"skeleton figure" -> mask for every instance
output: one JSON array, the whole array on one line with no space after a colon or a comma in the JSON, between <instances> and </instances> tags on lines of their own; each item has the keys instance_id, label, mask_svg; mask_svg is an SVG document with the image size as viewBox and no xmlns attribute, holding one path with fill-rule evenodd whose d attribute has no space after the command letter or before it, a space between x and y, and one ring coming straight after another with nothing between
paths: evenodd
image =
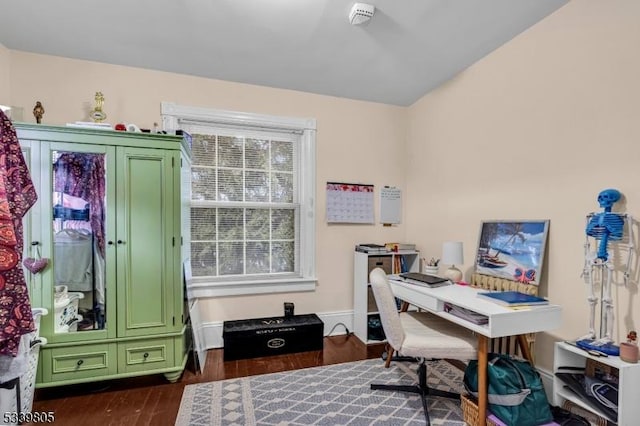
<instances>
[{"instance_id":1,"label":"skeleton figure","mask_svg":"<svg viewBox=\"0 0 640 426\"><path fill-rule=\"evenodd\" d=\"M612 275L614 267L608 248L614 243L623 240L625 222L630 219L629 215L610 212L613 205L621 199L621 193L614 189L607 189L600 192L597 199L600 206L605 211L598 213L591 213L587 218L585 252L585 263L583 271L583 275L589 287L589 295L588 300L590 307L589 329L588 334L581 340L596 340L595 323L595 315L598 298L595 293L594 272L598 270L602 285L602 329L605 334L591 345L597 346L611 344L613 331L613 301L611 293ZM624 273L624 282L626 286L629 275L630 261L633 239L630 235L627 263ZM598 245L597 252L591 251L589 237L593 238ZM630 233L633 227L629 226Z\"/></svg>"},{"instance_id":2,"label":"skeleton figure","mask_svg":"<svg viewBox=\"0 0 640 426\"><path fill-rule=\"evenodd\" d=\"M597 258L605 262L607 261L609 256L607 250L608 240L617 241L622 240L624 227L624 217L620 215L611 212L612 207L621 197L620 192L614 189L602 190L597 199L600 207L604 208L604 212L593 214L587 225L586 234L600 241L597 254Z\"/></svg>"}]
</instances>

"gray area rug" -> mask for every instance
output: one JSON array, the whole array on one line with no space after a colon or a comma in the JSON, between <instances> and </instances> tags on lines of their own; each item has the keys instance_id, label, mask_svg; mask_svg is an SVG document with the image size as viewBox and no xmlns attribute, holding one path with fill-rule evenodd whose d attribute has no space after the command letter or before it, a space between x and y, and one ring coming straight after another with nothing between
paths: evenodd
<instances>
[{"instance_id":1,"label":"gray area rug","mask_svg":"<svg viewBox=\"0 0 640 426\"><path fill-rule=\"evenodd\" d=\"M417 363L392 362L391 367L386 369L381 359L361 361L211 382L189 385L185 387L176 421L177 426L216 425L236 426L269 425L285 426L308 425L425 425L425 420L421 402L418 395L395 392L370 390L370 383L393 383L414 384L417 378L415 372ZM465 426L459 401L444 398L429 397L429 412L432 425ZM433 361L428 363L428 382L430 386L447 390L462 391L462 371L445 361Z\"/></svg>"}]
</instances>

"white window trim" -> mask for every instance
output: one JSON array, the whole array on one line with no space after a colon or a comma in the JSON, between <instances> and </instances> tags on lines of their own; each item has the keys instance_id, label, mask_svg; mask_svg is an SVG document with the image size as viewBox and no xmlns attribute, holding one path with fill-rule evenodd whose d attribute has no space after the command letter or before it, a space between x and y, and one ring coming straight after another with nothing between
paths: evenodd
<instances>
[{"instance_id":1,"label":"white window trim","mask_svg":"<svg viewBox=\"0 0 640 426\"><path fill-rule=\"evenodd\" d=\"M212 109L179 105L171 102L161 102L163 129L169 133L173 133L180 128L179 122L183 120L218 125L227 125L266 130L289 131L301 134L300 159L305 168L300 168L299 181L301 207L300 214L300 251L301 277L270 280L266 279L220 282L215 282L194 278L187 283L188 298L197 298L227 296L308 291L315 290L317 282L315 266L315 198L316 170L315 166L316 120L307 118L283 117Z\"/></svg>"}]
</instances>

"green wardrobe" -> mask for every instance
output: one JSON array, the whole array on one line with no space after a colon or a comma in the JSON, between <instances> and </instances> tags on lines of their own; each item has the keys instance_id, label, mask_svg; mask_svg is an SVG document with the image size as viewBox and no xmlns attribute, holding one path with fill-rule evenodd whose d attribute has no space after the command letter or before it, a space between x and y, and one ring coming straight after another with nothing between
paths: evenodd
<instances>
[{"instance_id":1,"label":"green wardrobe","mask_svg":"<svg viewBox=\"0 0 640 426\"><path fill-rule=\"evenodd\" d=\"M184 292L183 263L188 257L189 228L188 220L190 149L183 137L84 128L35 125L16 123L15 127L38 194L38 201L25 219L25 258L49 260L47 266L39 272L25 271L33 307L45 307L49 313L41 319L40 336L47 338L47 344L41 348L36 386L44 387L150 374L162 373L171 381L177 380L184 369L188 354L187 313Z\"/></svg>"}]
</instances>

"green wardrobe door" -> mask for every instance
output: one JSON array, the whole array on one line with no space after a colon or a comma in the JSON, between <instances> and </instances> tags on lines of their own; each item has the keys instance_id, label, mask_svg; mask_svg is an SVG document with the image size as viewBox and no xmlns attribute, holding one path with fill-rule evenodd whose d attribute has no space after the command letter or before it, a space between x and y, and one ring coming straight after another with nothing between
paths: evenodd
<instances>
[{"instance_id":1,"label":"green wardrobe door","mask_svg":"<svg viewBox=\"0 0 640 426\"><path fill-rule=\"evenodd\" d=\"M71 207L73 198L93 208L98 206L88 193L103 184L105 192L102 206L106 212L103 217L105 240L110 241L115 234L115 222L116 148L108 145L91 144L92 139L83 134L84 143L40 141L41 189L39 197L41 228L42 255L50 259L48 267L39 273L42 281L42 298L44 306L49 309L49 314L42 318L41 335L47 338L49 344L101 340L116 337L116 328L115 270L116 263L115 250L105 244L104 257L98 256L92 248L95 232L72 230L74 221L64 215L54 215L55 207ZM66 274L76 265L83 265L85 282L75 282L76 276ZM56 289L66 287L68 298L59 298L63 303L56 308ZM64 249L74 245L82 240L82 254ZM97 310L90 311L98 304L102 305L103 326L99 325ZM88 322L82 327L72 321L82 318L97 320ZM77 171L76 167L82 169L82 179L73 184ZM70 190L77 184L83 191ZM57 186L56 179L62 179Z\"/></svg>"},{"instance_id":2,"label":"green wardrobe door","mask_svg":"<svg viewBox=\"0 0 640 426\"><path fill-rule=\"evenodd\" d=\"M116 242L117 264L118 336L139 336L170 331L175 321L174 315L173 284L173 256L175 244L174 225L174 169L171 151L124 147L119 147L117 151L117 238Z\"/></svg>"},{"instance_id":3,"label":"green wardrobe door","mask_svg":"<svg viewBox=\"0 0 640 426\"><path fill-rule=\"evenodd\" d=\"M40 207L37 201L22 219L23 231L23 259L27 260L28 258L37 259L41 257L42 247L42 243L40 240L40 229L36 227L39 225L39 211ZM44 306L42 300L42 292L41 275L36 273L32 273L25 267L23 271L28 288L30 303L32 307L40 307ZM35 152L35 157L31 141L21 141L20 142L22 154L29 169L32 181L38 194L40 193L40 184L39 180L40 172L39 168L32 165L35 161L39 160L39 153Z\"/></svg>"}]
</instances>

